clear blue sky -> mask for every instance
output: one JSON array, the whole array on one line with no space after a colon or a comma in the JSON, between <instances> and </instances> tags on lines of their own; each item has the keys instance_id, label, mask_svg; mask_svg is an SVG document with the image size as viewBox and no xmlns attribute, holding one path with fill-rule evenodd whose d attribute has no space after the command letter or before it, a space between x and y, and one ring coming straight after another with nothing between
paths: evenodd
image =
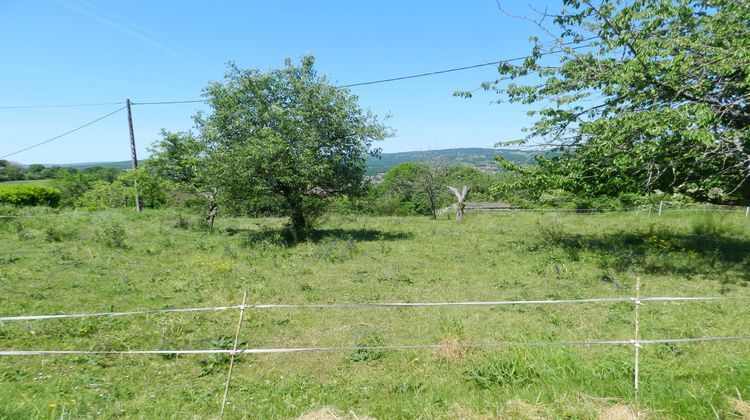
<instances>
[{"instance_id":1,"label":"clear blue sky","mask_svg":"<svg viewBox=\"0 0 750 420\"><path fill-rule=\"evenodd\" d=\"M203 1L152 1L96 2L89 0L0 1L0 106L118 102L130 97L134 102L197 99L208 81L221 80L227 61L232 60L242 67L267 69L281 66L286 57L296 59L305 54L316 55L318 70L340 85L494 61L529 53L529 37L539 31L531 24L499 13L495 0L453 1L304 1L300 0L211 2ZM353 88L363 106L380 115L392 115L388 123L397 134L379 145L387 152L465 147L491 147L495 142L520 137L522 127L530 122L521 105L490 105L497 95L480 92L471 100L452 97L454 90L474 90L482 82L497 77L494 66L400 82ZM122 112L71 135L9 158L22 163L61 163L124 160L130 159L126 115ZM0 156L67 131L118 108L117 104L82 108L0 110ZM176 131L192 129L192 117L199 104L133 107L139 157L147 157L146 148L156 139L161 128ZM502 1L503 7L515 13L532 15L528 2ZM559 10L559 3L550 0L550 10Z\"/></svg>"}]
</instances>

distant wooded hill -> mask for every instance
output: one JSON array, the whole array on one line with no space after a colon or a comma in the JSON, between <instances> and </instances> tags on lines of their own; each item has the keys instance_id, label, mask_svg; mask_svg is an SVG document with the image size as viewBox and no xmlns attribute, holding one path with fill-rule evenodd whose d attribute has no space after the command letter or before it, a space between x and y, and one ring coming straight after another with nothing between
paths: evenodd
<instances>
[{"instance_id":1,"label":"distant wooded hill","mask_svg":"<svg viewBox=\"0 0 750 420\"><path fill-rule=\"evenodd\" d=\"M394 153L383 153L380 158L369 158L367 164L367 175L373 175L386 172L391 168L401 163L408 162L429 162L434 161L451 165L467 165L476 167L483 170L492 171L498 171L501 167L494 161L493 156L498 154L515 163L522 164L534 164L533 155L538 152L504 149L480 148L458 148L430 151L417 151ZM117 162L92 162L68 164L45 164L45 166L73 167L79 169L96 166L110 168L127 169L131 167L130 161L121 161Z\"/></svg>"},{"instance_id":2,"label":"distant wooded hill","mask_svg":"<svg viewBox=\"0 0 750 420\"><path fill-rule=\"evenodd\" d=\"M479 148L458 148L430 151L417 151L394 153L383 153L379 159L375 158L368 159L367 176L386 172L392 167L405 162L429 162L433 161L451 165L466 165L493 172L500 171L500 167L493 158L497 154L501 155L512 162L524 165L535 164L533 157L537 152L505 149Z\"/></svg>"}]
</instances>

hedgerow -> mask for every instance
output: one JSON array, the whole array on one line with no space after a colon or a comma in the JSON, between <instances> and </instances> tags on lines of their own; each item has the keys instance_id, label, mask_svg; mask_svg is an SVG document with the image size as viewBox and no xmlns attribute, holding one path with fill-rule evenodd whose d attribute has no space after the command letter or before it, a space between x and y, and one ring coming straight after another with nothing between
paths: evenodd
<instances>
[{"instance_id":1,"label":"hedgerow","mask_svg":"<svg viewBox=\"0 0 750 420\"><path fill-rule=\"evenodd\" d=\"M59 204L61 197L60 191L47 187L35 185L11 185L7 186L0 186L0 204L9 204L19 206L44 206L55 207Z\"/></svg>"}]
</instances>

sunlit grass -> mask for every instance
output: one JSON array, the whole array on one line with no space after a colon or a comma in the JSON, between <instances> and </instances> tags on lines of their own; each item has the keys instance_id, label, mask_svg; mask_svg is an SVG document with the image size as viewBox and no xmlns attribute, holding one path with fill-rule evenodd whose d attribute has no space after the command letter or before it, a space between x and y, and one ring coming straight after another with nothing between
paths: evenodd
<instances>
[{"instance_id":1,"label":"sunlit grass","mask_svg":"<svg viewBox=\"0 0 750 420\"><path fill-rule=\"evenodd\" d=\"M199 218L170 211L147 211L140 215L124 211L59 216L36 210L34 218L0 219L0 315L96 312L239 304L246 289L251 303L390 302L562 299L633 296L635 275L641 276L643 296L750 296L750 223L740 214L708 216L702 213L593 215L543 215L520 213L468 214L464 224L421 218L331 217L323 221L314 241L288 246L280 238L281 219L221 218L214 233L201 228ZM343 352L242 356L236 366L227 412L230 417L292 417L324 407L382 418L502 416L575 417L594 418L609 409L634 404L632 345L449 351L445 349L374 352ZM240 341L246 347L288 347L549 341L628 340L633 336L633 305L627 302L503 307L338 309L255 309L247 311ZM0 418L59 418L63 409L73 417L212 417L218 414L228 365L226 357L170 356L17 357L0 359ZM728 398L750 399L750 347L747 342L651 345L642 350L640 404L655 417L697 417L732 416ZM224 348L232 343L238 311L0 323L1 349L183 349ZM680 303L649 302L642 306L641 326L643 339L747 335L748 302L728 301Z\"/></svg>"}]
</instances>

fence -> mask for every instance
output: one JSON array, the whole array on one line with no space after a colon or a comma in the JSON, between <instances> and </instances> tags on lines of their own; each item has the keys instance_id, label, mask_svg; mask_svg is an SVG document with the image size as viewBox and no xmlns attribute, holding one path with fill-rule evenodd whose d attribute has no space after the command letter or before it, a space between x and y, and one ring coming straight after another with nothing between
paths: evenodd
<instances>
[{"instance_id":1,"label":"fence","mask_svg":"<svg viewBox=\"0 0 750 420\"><path fill-rule=\"evenodd\" d=\"M750 340L750 335L741 336L672 338L644 340L640 338L640 306L646 302L744 300L749 300L750 296L676 297L640 297L640 278L636 277L635 297L543 300L444 302L339 303L301 304L247 304L247 291L241 304L224 306L135 311L45 315L24 315L0 317L0 322L9 322L97 317L113 317L213 311L238 310L239 315L232 349L205 349L185 350L177 349L155 350L0 350L0 357L40 356L47 355L172 355L225 354L231 356L219 416L223 417L228 398L236 356L246 354L265 354L348 351L383 350L410 350L448 348L490 348L619 345L633 346L633 381L636 410L640 413L638 394L640 380L639 355L642 346L663 343L684 343L734 341ZM263 348L238 348L240 333L246 311L274 308L283 309L309 309L313 308L346 309L368 309L410 307L461 307L529 305L581 304L594 302L605 303L631 302L634 306L634 334L631 340L610 340L538 342L476 343L465 344L458 343L364 346L322 347Z\"/></svg>"},{"instance_id":2,"label":"fence","mask_svg":"<svg viewBox=\"0 0 750 420\"><path fill-rule=\"evenodd\" d=\"M665 213L680 212L715 212L744 214L744 218L750 218L750 207L690 204L666 201L660 201L658 205L647 205L617 209L589 208L517 208L510 206L499 208L485 208L479 207L475 208L467 207L464 211L484 211L518 213L553 213L598 214L639 214L644 213L650 215L654 213L660 216ZM26 215L0 215L0 219L18 219L57 216L85 216L95 214L95 212L81 211L76 210L71 212L57 213L45 213ZM438 210L438 216L442 216L453 212L454 208L450 206ZM669 205L674 205L670 209Z\"/></svg>"}]
</instances>

